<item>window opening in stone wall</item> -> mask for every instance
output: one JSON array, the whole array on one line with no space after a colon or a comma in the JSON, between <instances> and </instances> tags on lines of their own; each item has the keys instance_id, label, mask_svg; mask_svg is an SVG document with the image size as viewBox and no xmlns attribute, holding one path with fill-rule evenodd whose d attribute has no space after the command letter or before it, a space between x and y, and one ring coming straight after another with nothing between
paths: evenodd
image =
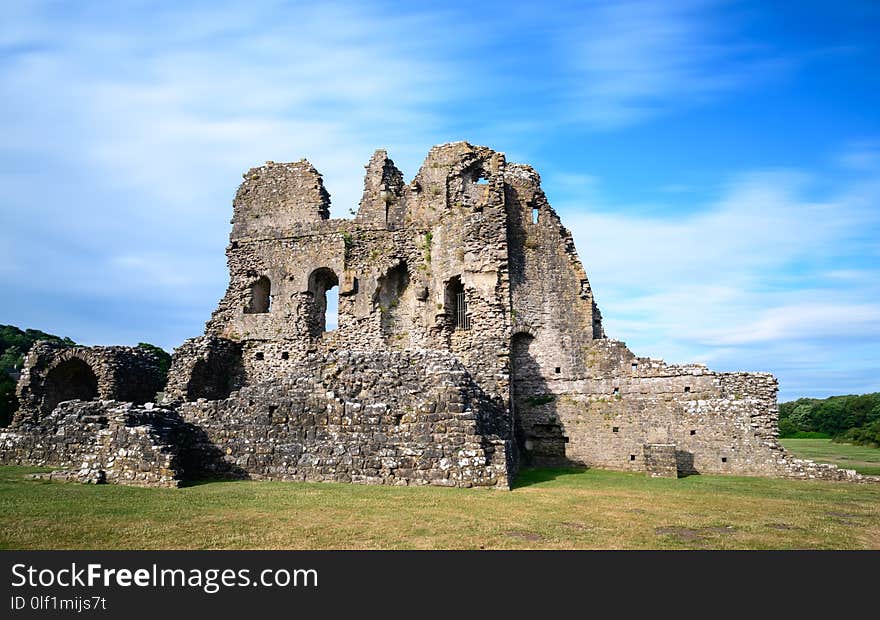
<instances>
[{"instance_id":1,"label":"window opening in stone wall","mask_svg":"<svg viewBox=\"0 0 880 620\"><path fill-rule=\"evenodd\" d=\"M257 352L255 355L255 359L258 360L263 360L264 358L264 353L260 352Z\"/></svg>"},{"instance_id":2,"label":"window opening in stone wall","mask_svg":"<svg viewBox=\"0 0 880 620\"><path fill-rule=\"evenodd\" d=\"M333 270L323 267L312 272L309 277L309 291L312 295L312 306L310 314L310 332L313 337L318 337L325 332L334 330L338 327L339 281Z\"/></svg>"},{"instance_id":3,"label":"window opening in stone wall","mask_svg":"<svg viewBox=\"0 0 880 620\"><path fill-rule=\"evenodd\" d=\"M613 433L618 433L619 431L619 427L613 427L612 430Z\"/></svg>"},{"instance_id":4,"label":"window opening in stone wall","mask_svg":"<svg viewBox=\"0 0 880 620\"><path fill-rule=\"evenodd\" d=\"M282 352L281 357L282 360L288 360L289 358L289 353L285 351L286 352Z\"/></svg>"},{"instance_id":5,"label":"window opening in stone wall","mask_svg":"<svg viewBox=\"0 0 880 620\"><path fill-rule=\"evenodd\" d=\"M251 285L250 290L250 299L248 305L245 310L245 313L252 314L268 313L270 311L271 299L271 283L267 276L262 276Z\"/></svg>"},{"instance_id":6,"label":"window opening in stone wall","mask_svg":"<svg viewBox=\"0 0 880 620\"><path fill-rule=\"evenodd\" d=\"M198 359L193 368L187 386L187 400L191 402L201 398L209 400L217 400L227 398L233 390L239 388L242 373L241 360L237 356L212 356L207 359Z\"/></svg>"},{"instance_id":7,"label":"window opening in stone wall","mask_svg":"<svg viewBox=\"0 0 880 620\"><path fill-rule=\"evenodd\" d=\"M447 282L446 291L446 300L447 314L452 314L453 323L456 330L471 330L471 317L469 311L465 291L460 276L455 276Z\"/></svg>"},{"instance_id":8,"label":"window opening in stone wall","mask_svg":"<svg viewBox=\"0 0 880 620\"><path fill-rule=\"evenodd\" d=\"M377 279L377 286L373 299L373 307L380 313L380 326L383 338L388 342L402 342L410 332L412 325L410 310L411 296L408 291L410 280L408 267L406 261L401 261Z\"/></svg>"},{"instance_id":9,"label":"window opening in stone wall","mask_svg":"<svg viewBox=\"0 0 880 620\"><path fill-rule=\"evenodd\" d=\"M532 224L536 224L538 223L539 213L539 209L537 208L532 208L532 213L531 211L532 219Z\"/></svg>"},{"instance_id":10,"label":"window opening in stone wall","mask_svg":"<svg viewBox=\"0 0 880 620\"><path fill-rule=\"evenodd\" d=\"M78 358L71 358L60 363L48 372L44 385L43 413L49 414L59 402L76 399L86 401L98 398L97 378L88 363Z\"/></svg>"},{"instance_id":11,"label":"window opening in stone wall","mask_svg":"<svg viewBox=\"0 0 880 620\"><path fill-rule=\"evenodd\" d=\"M338 328L338 323L339 286L332 286L326 293L326 298L325 331L332 331Z\"/></svg>"},{"instance_id":12,"label":"window opening in stone wall","mask_svg":"<svg viewBox=\"0 0 880 620\"><path fill-rule=\"evenodd\" d=\"M561 367L555 367L555 372L556 374L560 374L561 372Z\"/></svg>"},{"instance_id":13,"label":"window opening in stone wall","mask_svg":"<svg viewBox=\"0 0 880 620\"><path fill-rule=\"evenodd\" d=\"M617 387L616 386L613 390L613 395L619 395L619 388Z\"/></svg>"},{"instance_id":14,"label":"window opening in stone wall","mask_svg":"<svg viewBox=\"0 0 880 620\"><path fill-rule=\"evenodd\" d=\"M685 386L684 388L684 392L687 393L691 392L690 391L690 386Z\"/></svg>"},{"instance_id":15,"label":"window opening in stone wall","mask_svg":"<svg viewBox=\"0 0 880 620\"><path fill-rule=\"evenodd\" d=\"M630 461L635 461L636 457L635 455L630 455Z\"/></svg>"},{"instance_id":16,"label":"window opening in stone wall","mask_svg":"<svg viewBox=\"0 0 880 620\"><path fill-rule=\"evenodd\" d=\"M637 363L632 363L632 364L631 368L633 372L637 371L638 365Z\"/></svg>"},{"instance_id":17,"label":"window opening in stone wall","mask_svg":"<svg viewBox=\"0 0 880 620\"><path fill-rule=\"evenodd\" d=\"M693 436L696 434L696 430L690 430L690 435Z\"/></svg>"},{"instance_id":18,"label":"window opening in stone wall","mask_svg":"<svg viewBox=\"0 0 880 620\"><path fill-rule=\"evenodd\" d=\"M726 463L727 461L727 457L722 457L721 460L722 463Z\"/></svg>"}]
</instances>

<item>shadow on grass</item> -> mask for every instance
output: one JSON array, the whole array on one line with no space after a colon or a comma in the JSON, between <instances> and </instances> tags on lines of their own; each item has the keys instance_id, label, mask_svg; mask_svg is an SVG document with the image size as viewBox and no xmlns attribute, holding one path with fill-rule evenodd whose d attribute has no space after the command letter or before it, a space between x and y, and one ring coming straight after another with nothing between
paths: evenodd
<instances>
[{"instance_id":1,"label":"shadow on grass","mask_svg":"<svg viewBox=\"0 0 880 620\"><path fill-rule=\"evenodd\" d=\"M587 467L568 467L564 468L529 468L520 470L512 486L515 489L526 487L542 483L554 481L569 476L581 474L587 471Z\"/></svg>"},{"instance_id":2,"label":"shadow on grass","mask_svg":"<svg viewBox=\"0 0 880 620\"><path fill-rule=\"evenodd\" d=\"M244 482L251 481L250 479L241 477L231 477L227 478L209 478L194 480L184 480L180 481L179 488L186 488L210 485L221 483L225 483Z\"/></svg>"}]
</instances>

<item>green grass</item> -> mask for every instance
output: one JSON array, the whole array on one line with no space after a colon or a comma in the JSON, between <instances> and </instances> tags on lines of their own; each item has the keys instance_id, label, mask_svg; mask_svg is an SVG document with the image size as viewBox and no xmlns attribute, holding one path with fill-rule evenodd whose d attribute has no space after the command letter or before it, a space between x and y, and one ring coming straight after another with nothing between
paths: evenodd
<instances>
[{"instance_id":1,"label":"green grass","mask_svg":"<svg viewBox=\"0 0 880 620\"><path fill-rule=\"evenodd\" d=\"M708 548L729 549L839 549L880 548L880 485L729 477L693 476L676 480L651 478L638 474L591 470L532 470L523 473L514 491L247 481L206 483L179 489L148 489L109 485L93 486L25 478L34 468L0 467L0 548L29 549L329 549L545 548L666 549Z\"/></svg>"},{"instance_id":2,"label":"green grass","mask_svg":"<svg viewBox=\"0 0 880 620\"><path fill-rule=\"evenodd\" d=\"M813 460L817 462L831 463L849 469L854 469L860 473L868 475L880 475L880 449L843 443L835 443L828 439L781 439L783 445L796 456Z\"/></svg>"}]
</instances>

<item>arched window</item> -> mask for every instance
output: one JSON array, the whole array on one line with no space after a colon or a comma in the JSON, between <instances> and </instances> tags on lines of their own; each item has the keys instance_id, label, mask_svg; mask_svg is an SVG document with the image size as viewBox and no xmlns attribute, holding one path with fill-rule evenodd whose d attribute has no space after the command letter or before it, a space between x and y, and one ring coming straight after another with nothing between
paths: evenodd
<instances>
[{"instance_id":1,"label":"arched window","mask_svg":"<svg viewBox=\"0 0 880 620\"><path fill-rule=\"evenodd\" d=\"M271 299L271 284L269 278L264 275L251 284L249 302L244 313L253 314L267 313L270 311Z\"/></svg>"},{"instance_id":2,"label":"arched window","mask_svg":"<svg viewBox=\"0 0 880 620\"><path fill-rule=\"evenodd\" d=\"M310 332L313 337L319 337L325 332L334 329L338 326L338 287L339 281L337 275L329 268L323 267L313 271L309 277L309 291L312 295L312 308L310 314Z\"/></svg>"},{"instance_id":3,"label":"arched window","mask_svg":"<svg viewBox=\"0 0 880 620\"><path fill-rule=\"evenodd\" d=\"M404 297L407 293L409 282L409 274L406 262L400 262L378 278L376 291L373 298L374 308L378 308L381 315L381 328L383 335L386 339L394 336L398 336L409 331L410 327L407 323L407 317L410 310Z\"/></svg>"},{"instance_id":4,"label":"arched window","mask_svg":"<svg viewBox=\"0 0 880 620\"><path fill-rule=\"evenodd\" d=\"M60 363L48 372L44 385L43 412L48 415L61 402L69 400L92 400L98 397L97 377L89 365L84 361L78 358L71 358Z\"/></svg>"},{"instance_id":5,"label":"arched window","mask_svg":"<svg viewBox=\"0 0 880 620\"><path fill-rule=\"evenodd\" d=\"M471 329L471 318L468 307L465 291L460 276L455 276L446 283L445 296L445 303L446 313L452 317L454 327L458 330L467 330Z\"/></svg>"}]
</instances>

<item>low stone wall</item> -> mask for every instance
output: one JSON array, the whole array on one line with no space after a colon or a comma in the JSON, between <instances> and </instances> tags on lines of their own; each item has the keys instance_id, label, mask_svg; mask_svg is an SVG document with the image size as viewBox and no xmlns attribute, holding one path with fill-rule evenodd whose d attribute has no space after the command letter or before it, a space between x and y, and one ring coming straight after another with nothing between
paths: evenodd
<instances>
[{"instance_id":1,"label":"low stone wall","mask_svg":"<svg viewBox=\"0 0 880 620\"><path fill-rule=\"evenodd\" d=\"M57 467L63 471L52 476L92 483L105 482L141 486L176 487L179 483L177 459L177 437L179 433L179 419L170 411L110 401L70 401L61 403L50 415L36 421L23 423L0 434L0 463Z\"/></svg>"},{"instance_id":2,"label":"low stone wall","mask_svg":"<svg viewBox=\"0 0 880 620\"><path fill-rule=\"evenodd\" d=\"M232 391L228 398L180 403L164 406L123 404L111 401L63 401L48 417L24 422L0 437L0 462L58 467L52 478L152 486L176 486L181 479L228 478L347 482L396 485L481 486L507 488L516 463L503 424L508 417L475 383L452 354L436 351L408 351L400 352L345 352L308 356L287 381L262 383ZM218 348L194 346L194 350L214 351Z\"/></svg>"},{"instance_id":3,"label":"low stone wall","mask_svg":"<svg viewBox=\"0 0 880 620\"><path fill-rule=\"evenodd\" d=\"M177 486L180 480L223 478L350 482L370 484L509 487L520 462L510 415L497 400L484 393L452 353L432 350L408 351L345 351L309 354L292 367L285 380L269 381L231 390L227 397L181 402L190 386L177 385L178 399L161 407L103 400L62 402L48 416L24 419L0 436L0 463L58 467L52 478L149 486ZM852 471L794 458L778 442L774 378L768 374L714 373L702 367L674 367L640 359L632 364L631 377L622 377L619 371L606 378L598 370L593 378L550 382L546 387L563 390L520 402L519 419L543 421L543 436L533 426L531 438L558 447L558 454L544 453L565 463L662 474L718 473L848 481L872 480ZM178 361L194 368L200 359L210 366L224 355L234 361L238 351L228 342L198 339Z\"/></svg>"},{"instance_id":4,"label":"low stone wall","mask_svg":"<svg viewBox=\"0 0 880 620\"><path fill-rule=\"evenodd\" d=\"M264 479L330 481L398 485L481 486L507 487L509 483L509 442L492 433L486 419L491 413L483 403L484 396L452 354L434 351L408 351L404 352L348 352L310 356L288 380L243 388L225 400L184 403L178 408L190 435L182 441L182 466L187 478L230 476Z\"/></svg>"},{"instance_id":5,"label":"low stone wall","mask_svg":"<svg viewBox=\"0 0 880 620\"><path fill-rule=\"evenodd\" d=\"M645 444L643 448L646 472L652 477L665 477L678 478L678 461L676 453L676 446L673 444Z\"/></svg>"}]
</instances>

